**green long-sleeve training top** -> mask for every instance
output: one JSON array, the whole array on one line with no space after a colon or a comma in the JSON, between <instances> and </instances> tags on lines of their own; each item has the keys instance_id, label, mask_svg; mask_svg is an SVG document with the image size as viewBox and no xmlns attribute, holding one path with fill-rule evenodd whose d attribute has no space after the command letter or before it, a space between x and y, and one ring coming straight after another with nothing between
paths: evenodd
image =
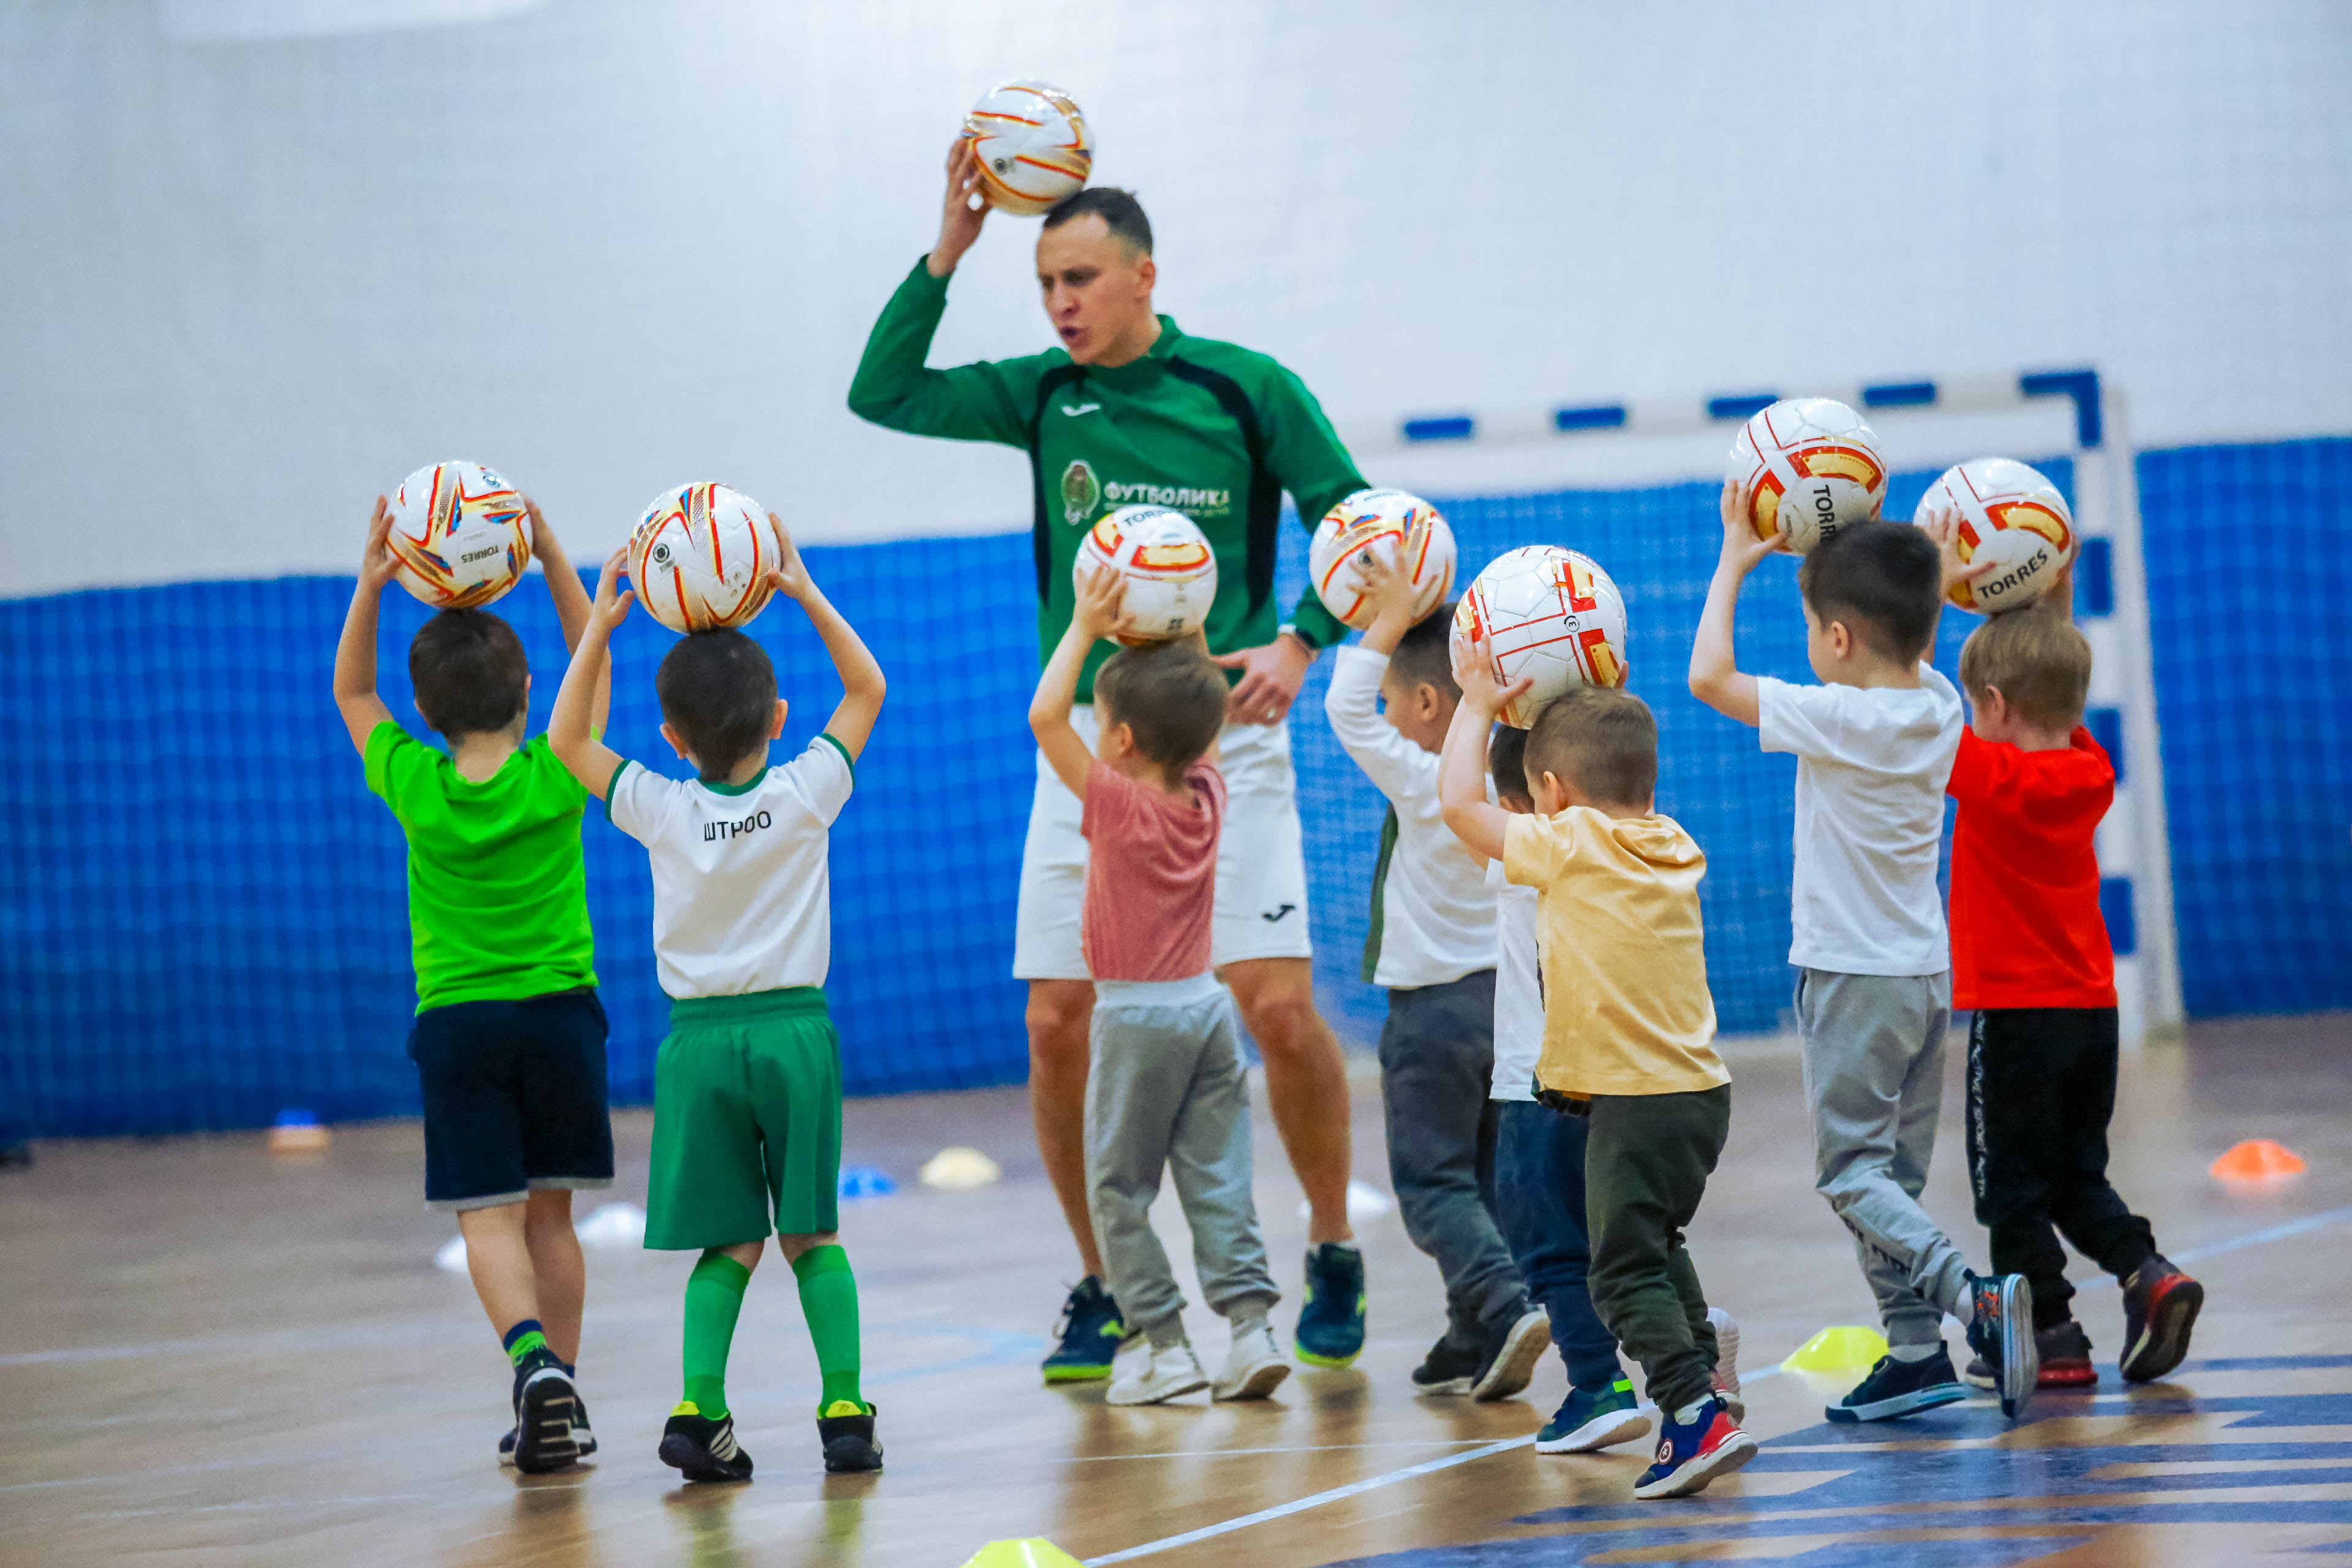
<instances>
[{"instance_id":1,"label":"green long-sleeve training top","mask_svg":"<svg viewBox=\"0 0 2352 1568\"><path fill-rule=\"evenodd\" d=\"M1085 532L1097 518L1126 504L1150 503L1183 512L1203 531L1218 561L1218 590L1204 629L1210 649L1219 654L1269 643L1279 630L1273 594L1281 494L1286 489L1310 531L1335 502L1366 485L1313 397L1295 374L1269 357L1231 343L1186 335L1164 314L1159 337L1146 355L1117 368L1077 365L1059 348L1029 356L934 370L924 363L946 302L948 279L932 278L919 260L887 305L869 337L847 399L852 412L871 422L910 434L1001 443L1025 450L1032 468L1041 658L1050 657L1074 614L1073 563ZM1293 611L1293 624L1318 648L1335 643L1346 631L1309 588ZM1091 701L1094 672L1113 649L1104 643L1087 660L1077 700Z\"/></svg>"}]
</instances>

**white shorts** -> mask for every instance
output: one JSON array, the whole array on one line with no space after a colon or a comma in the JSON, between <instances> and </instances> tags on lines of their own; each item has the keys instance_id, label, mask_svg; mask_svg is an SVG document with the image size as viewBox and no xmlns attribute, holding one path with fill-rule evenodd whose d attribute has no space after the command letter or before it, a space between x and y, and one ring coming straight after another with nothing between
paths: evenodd
<instances>
[{"instance_id":1,"label":"white shorts","mask_svg":"<svg viewBox=\"0 0 2352 1568\"><path fill-rule=\"evenodd\" d=\"M1228 725L1220 731L1219 765L1227 784L1228 805L1220 842L1213 928L1212 965L1255 959L1310 957L1306 874L1287 725ZM1079 933L1088 848L1081 832L1082 804L1049 768L1040 752L1032 813L1024 844L1017 909L1013 976L1022 980L1090 980ZM1072 712L1072 724L1091 752L1098 736L1094 707L1079 705Z\"/></svg>"}]
</instances>

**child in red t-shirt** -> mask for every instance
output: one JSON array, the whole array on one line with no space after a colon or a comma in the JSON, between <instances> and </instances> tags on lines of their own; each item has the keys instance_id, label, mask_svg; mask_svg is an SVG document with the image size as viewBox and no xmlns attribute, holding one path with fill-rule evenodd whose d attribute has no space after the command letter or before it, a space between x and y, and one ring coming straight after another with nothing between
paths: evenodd
<instances>
[{"instance_id":1,"label":"child in red t-shirt","mask_svg":"<svg viewBox=\"0 0 2352 1568\"><path fill-rule=\"evenodd\" d=\"M1964 645L1959 675L1973 710L1947 785L1958 808L1951 845L1950 924L1954 1008L1973 1010L1968 1074L1969 1155L1977 1218L1990 1229L1993 1268L2026 1275L2032 1289L2042 1388L2095 1383L2088 1339L2073 1318L2059 1234L2123 1283L2127 1333L2119 1370L2131 1382L2158 1378L2182 1361L2204 1291L2157 1252L2149 1222L2131 1212L2105 1178L2117 1073L2117 1020L2113 954L2101 911L2094 832L2114 799L2115 774L2108 757L2083 725L2093 653L2067 611L2072 584L2061 580L2037 605L1992 616ZM1966 1380L1990 1387L1990 1369L1972 1364Z\"/></svg>"},{"instance_id":2,"label":"child in red t-shirt","mask_svg":"<svg viewBox=\"0 0 2352 1568\"><path fill-rule=\"evenodd\" d=\"M1208 1387L1214 1400L1265 1398L1290 1373L1267 1321L1277 1298L1254 1207L1247 1088L1231 1000L1211 968L1211 931L1225 786L1213 756L1227 702L1228 684L1197 637L1122 649L1095 677L1099 753L1090 752L1069 721L1080 670L1095 642L1123 629L1121 578L1104 571L1079 583L1073 621L1043 671L1029 717L1045 761L1081 801L1088 861L1081 942L1095 986L1084 1128L1090 1213L1109 1286L1130 1331L1150 1340L1150 1353L1121 1356L1105 1399L1113 1405L1157 1404ZM1171 1173L1190 1231L1203 1298L1231 1325L1231 1352L1213 1379L1202 1370L1182 1327L1183 1297L1148 1217L1164 1172Z\"/></svg>"}]
</instances>

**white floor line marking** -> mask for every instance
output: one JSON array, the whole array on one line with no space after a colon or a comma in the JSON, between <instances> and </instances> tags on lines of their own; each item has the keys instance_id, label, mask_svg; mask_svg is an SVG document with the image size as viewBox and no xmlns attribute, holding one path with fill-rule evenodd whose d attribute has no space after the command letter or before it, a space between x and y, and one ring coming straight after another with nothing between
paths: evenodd
<instances>
[{"instance_id":1,"label":"white floor line marking","mask_svg":"<svg viewBox=\"0 0 2352 1568\"><path fill-rule=\"evenodd\" d=\"M1210 1526L1084 1561L1087 1568L1126 1562L1215 1537L1306 1510L1395 1483L1531 1445L1536 1435L1527 1434L1361 1480Z\"/></svg>"},{"instance_id":2,"label":"white floor line marking","mask_svg":"<svg viewBox=\"0 0 2352 1568\"><path fill-rule=\"evenodd\" d=\"M1164 1459L1186 1458L1202 1458L1308 1452L1351 1451L1379 1448L1465 1447L1494 1441L1484 1437L1461 1439L1423 1439L1351 1444L1315 1445L1244 1448L1219 1448L1145 1453L1072 1456L1066 1462L1105 1462L1135 1459Z\"/></svg>"}]
</instances>

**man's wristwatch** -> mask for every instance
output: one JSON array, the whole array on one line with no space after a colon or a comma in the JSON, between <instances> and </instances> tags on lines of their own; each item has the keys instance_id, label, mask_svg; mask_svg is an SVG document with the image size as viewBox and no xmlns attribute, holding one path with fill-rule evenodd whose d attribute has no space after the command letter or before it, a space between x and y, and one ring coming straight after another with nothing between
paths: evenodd
<instances>
[{"instance_id":1,"label":"man's wristwatch","mask_svg":"<svg viewBox=\"0 0 2352 1568\"><path fill-rule=\"evenodd\" d=\"M1298 642L1306 650L1311 659L1320 654L1321 647L1294 623L1284 623L1278 627L1277 636L1289 636Z\"/></svg>"}]
</instances>

